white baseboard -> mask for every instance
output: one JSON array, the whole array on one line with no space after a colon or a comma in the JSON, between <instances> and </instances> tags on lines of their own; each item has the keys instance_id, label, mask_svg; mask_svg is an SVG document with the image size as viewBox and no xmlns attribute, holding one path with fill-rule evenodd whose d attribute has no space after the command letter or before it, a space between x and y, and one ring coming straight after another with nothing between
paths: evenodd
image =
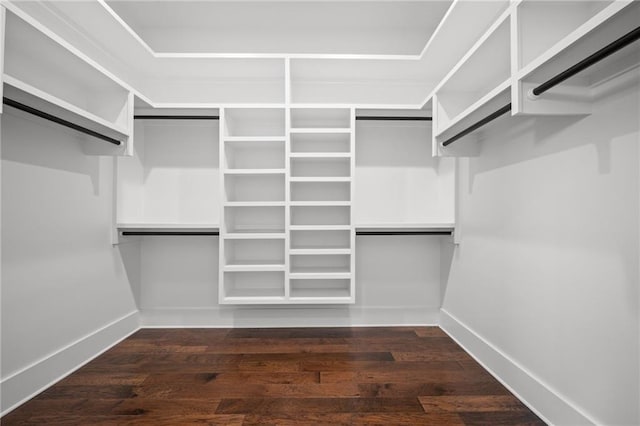
<instances>
[{"instance_id":1,"label":"white baseboard","mask_svg":"<svg viewBox=\"0 0 640 426\"><path fill-rule=\"evenodd\" d=\"M139 314L136 310L104 326L40 360L5 378L0 382L1 390L1 404L2 410L0 416L3 416L35 396L66 376L84 365L127 337L139 329Z\"/></svg>"},{"instance_id":2,"label":"white baseboard","mask_svg":"<svg viewBox=\"0 0 640 426\"><path fill-rule=\"evenodd\" d=\"M592 425L597 423L576 407L532 374L453 315L441 308L440 313L440 327L467 352L498 380L545 422L551 425Z\"/></svg>"},{"instance_id":3,"label":"white baseboard","mask_svg":"<svg viewBox=\"0 0 640 426\"><path fill-rule=\"evenodd\" d=\"M438 325L439 307L422 308L350 307L315 307L311 306L299 307L267 307L255 306L243 307L224 306L217 308L205 308L197 309L191 308L179 309L167 308L141 309L141 328L166 327L258 328L271 327L332 327L365 326L411 326Z\"/></svg>"}]
</instances>

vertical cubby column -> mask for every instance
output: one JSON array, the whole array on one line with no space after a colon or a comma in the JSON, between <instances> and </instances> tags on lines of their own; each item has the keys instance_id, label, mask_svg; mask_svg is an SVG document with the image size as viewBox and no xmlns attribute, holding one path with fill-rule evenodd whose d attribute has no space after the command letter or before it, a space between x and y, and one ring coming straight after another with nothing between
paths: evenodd
<instances>
[{"instance_id":1,"label":"vertical cubby column","mask_svg":"<svg viewBox=\"0 0 640 426\"><path fill-rule=\"evenodd\" d=\"M289 115L288 183L289 209L289 303L351 303L355 302L354 283L354 267L355 229L353 219L353 209L354 135L355 123L354 110L346 108L300 108L290 108Z\"/></svg>"},{"instance_id":2,"label":"vertical cubby column","mask_svg":"<svg viewBox=\"0 0 640 426\"><path fill-rule=\"evenodd\" d=\"M286 277L287 267L285 248L287 244L287 202L286 179L287 173L285 108L224 108L220 114L221 207L219 281L219 303L224 304L253 304L286 303L287 295Z\"/></svg>"}]
</instances>

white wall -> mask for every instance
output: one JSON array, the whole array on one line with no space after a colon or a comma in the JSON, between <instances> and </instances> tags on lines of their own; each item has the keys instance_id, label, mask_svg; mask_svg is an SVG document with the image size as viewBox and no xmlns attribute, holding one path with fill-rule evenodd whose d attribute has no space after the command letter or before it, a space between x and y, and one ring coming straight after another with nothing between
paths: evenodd
<instances>
[{"instance_id":1,"label":"white wall","mask_svg":"<svg viewBox=\"0 0 640 426\"><path fill-rule=\"evenodd\" d=\"M639 424L639 326L638 322L639 242L639 158L640 88L637 69L596 90L601 93L593 106L593 114L585 117L502 118L486 128L480 157L462 161L459 183L461 243L453 254L443 308L443 325L459 340L475 350L475 354L551 422L558 424L574 424L580 419L608 425ZM532 390L537 380L577 411L573 415L539 392ZM505 363L510 361L525 375L511 374Z\"/></svg>"},{"instance_id":2,"label":"white wall","mask_svg":"<svg viewBox=\"0 0 640 426\"><path fill-rule=\"evenodd\" d=\"M356 224L395 223L420 223L453 222L454 158L435 158L431 156L431 122L358 121L356 131L356 163L354 204Z\"/></svg>"},{"instance_id":3,"label":"white wall","mask_svg":"<svg viewBox=\"0 0 640 426\"><path fill-rule=\"evenodd\" d=\"M111 159L84 155L77 134L52 123L44 123L6 109L2 117L2 331L2 410L7 410L133 331L138 327L134 300L118 250L111 247L113 163Z\"/></svg>"},{"instance_id":4,"label":"white wall","mask_svg":"<svg viewBox=\"0 0 640 426\"><path fill-rule=\"evenodd\" d=\"M140 306L143 326L284 327L369 325L436 324L440 301L440 237L428 236L363 236L356 239L356 304L344 306L240 306L218 305L218 242L216 237L147 237L132 239L126 246L140 245ZM136 256L125 260L128 269L135 269Z\"/></svg>"}]
</instances>

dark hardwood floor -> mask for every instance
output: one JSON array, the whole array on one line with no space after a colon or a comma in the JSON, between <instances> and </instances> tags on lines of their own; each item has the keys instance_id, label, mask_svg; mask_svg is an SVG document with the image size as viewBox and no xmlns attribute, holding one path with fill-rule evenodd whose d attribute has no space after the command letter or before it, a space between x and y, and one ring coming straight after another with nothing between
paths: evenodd
<instances>
[{"instance_id":1,"label":"dark hardwood floor","mask_svg":"<svg viewBox=\"0 0 640 426\"><path fill-rule=\"evenodd\" d=\"M541 425L545 424L498 382L437 327L385 327L377 328L223 329L143 329L1 419L2 425L178 425L201 424L234 425L345 424L416 425Z\"/></svg>"}]
</instances>

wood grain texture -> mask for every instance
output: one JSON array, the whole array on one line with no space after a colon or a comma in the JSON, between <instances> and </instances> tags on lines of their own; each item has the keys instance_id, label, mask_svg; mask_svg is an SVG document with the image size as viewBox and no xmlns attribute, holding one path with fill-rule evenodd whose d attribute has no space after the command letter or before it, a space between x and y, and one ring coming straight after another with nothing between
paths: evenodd
<instances>
[{"instance_id":1,"label":"wood grain texture","mask_svg":"<svg viewBox=\"0 0 640 426\"><path fill-rule=\"evenodd\" d=\"M359 424L402 425L538 425L545 424L437 327L378 327L368 328L198 329L143 329L1 419L2 426L23 425L295 425L303 424L350 425Z\"/></svg>"}]
</instances>

